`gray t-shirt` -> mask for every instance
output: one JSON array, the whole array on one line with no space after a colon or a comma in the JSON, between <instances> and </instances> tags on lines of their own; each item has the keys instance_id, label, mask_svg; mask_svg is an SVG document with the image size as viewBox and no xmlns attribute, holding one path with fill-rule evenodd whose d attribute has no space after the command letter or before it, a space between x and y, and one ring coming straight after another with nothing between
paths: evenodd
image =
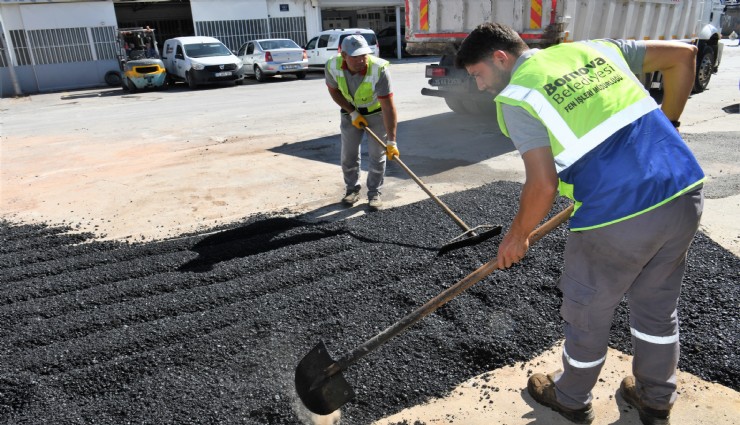
<instances>
[{"instance_id":1,"label":"gray t-shirt","mask_svg":"<svg viewBox=\"0 0 740 425\"><path fill-rule=\"evenodd\" d=\"M550 146L547 128L539 121L522 108L506 104L502 104L503 117L513 143L521 154L535 148ZM631 70L637 75L641 74L646 48L644 41L626 40L607 40L619 46ZM520 56L515 63L514 70L536 53L540 49L530 49Z\"/></svg>"},{"instance_id":2,"label":"gray t-shirt","mask_svg":"<svg viewBox=\"0 0 740 425\"><path fill-rule=\"evenodd\" d=\"M392 93L391 82L389 67L385 67L385 69L381 71L380 77L375 87L376 95L380 97L387 97ZM365 75L361 73L352 74L347 70L345 68L344 73L350 94L354 96L355 91L365 78ZM327 86L334 88L338 88L338 84L334 78L330 73L328 69L328 64L334 59L330 59L325 70L325 79Z\"/></svg>"}]
</instances>

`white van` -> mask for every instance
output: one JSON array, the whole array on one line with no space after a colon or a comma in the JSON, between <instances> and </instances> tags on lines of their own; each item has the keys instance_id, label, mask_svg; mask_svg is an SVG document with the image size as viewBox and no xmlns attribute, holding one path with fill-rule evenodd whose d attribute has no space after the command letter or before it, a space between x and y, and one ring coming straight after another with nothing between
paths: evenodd
<instances>
[{"instance_id":1,"label":"white van","mask_svg":"<svg viewBox=\"0 0 740 425\"><path fill-rule=\"evenodd\" d=\"M373 30L356 28L348 29L334 29L322 31L318 36L309 40L305 47L307 54L309 67L324 67L327 61L332 57L340 53L341 42L349 35L361 35L367 40L368 44L373 51L372 55L379 56L379 51L378 40Z\"/></svg>"},{"instance_id":2,"label":"white van","mask_svg":"<svg viewBox=\"0 0 740 425\"><path fill-rule=\"evenodd\" d=\"M193 36L189 37L180 37L166 40L160 57L164 63L170 82L183 81L187 83L190 88L195 88L199 85L204 84L231 82L242 83L244 76L243 63L222 43L216 38L200 36Z\"/></svg>"}]
</instances>

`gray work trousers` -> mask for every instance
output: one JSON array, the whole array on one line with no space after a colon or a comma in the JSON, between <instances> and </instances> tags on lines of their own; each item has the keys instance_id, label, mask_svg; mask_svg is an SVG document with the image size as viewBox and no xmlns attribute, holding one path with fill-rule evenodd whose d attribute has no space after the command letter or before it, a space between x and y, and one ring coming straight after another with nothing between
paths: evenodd
<instances>
[{"instance_id":1,"label":"gray work trousers","mask_svg":"<svg viewBox=\"0 0 740 425\"><path fill-rule=\"evenodd\" d=\"M350 115L341 113L341 164L346 190L360 190L360 167L361 143L366 131L353 127ZM368 198L375 194L379 194L383 185L386 166L386 153L382 146L368 135L367 142L369 160L367 176L367 182ZM381 140L385 140L386 134L382 111L364 116L368 122L369 127Z\"/></svg>"},{"instance_id":2,"label":"gray work trousers","mask_svg":"<svg viewBox=\"0 0 740 425\"><path fill-rule=\"evenodd\" d=\"M570 233L566 244L564 270L559 283L563 296L561 314L565 322L565 341L563 355L563 372L554 378L558 402L570 408L580 409L592 401L591 391L596 383L605 360L614 310L626 294L630 313L630 325L634 352L633 371L642 400L646 405L659 410L670 409L676 398L676 371L679 355L679 330L677 308L687 251L698 227L703 208L703 189L699 187L651 211L626 220L600 228Z\"/></svg>"}]
</instances>

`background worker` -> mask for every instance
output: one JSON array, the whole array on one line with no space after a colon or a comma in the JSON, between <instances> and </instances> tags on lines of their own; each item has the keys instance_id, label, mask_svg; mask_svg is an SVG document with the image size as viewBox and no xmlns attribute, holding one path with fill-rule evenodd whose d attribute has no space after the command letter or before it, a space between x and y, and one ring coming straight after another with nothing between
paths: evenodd
<instances>
[{"instance_id":1,"label":"background worker","mask_svg":"<svg viewBox=\"0 0 740 425\"><path fill-rule=\"evenodd\" d=\"M329 60L325 69L325 78L331 98L341 107L341 164L346 190L342 202L347 205L352 205L360 199L360 146L367 126L380 137L385 139L387 147L385 152L380 144L373 141L368 143L369 160L367 182L368 207L372 210L376 210L382 206L381 194L386 166L386 157L390 160L395 155L400 155L396 143L397 116L392 94L390 75L388 68L389 62L371 55L372 51L362 35L350 35L343 40L341 46L341 54Z\"/></svg>"},{"instance_id":2,"label":"background worker","mask_svg":"<svg viewBox=\"0 0 740 425\"><path fill-rule=\"evenodd\" d=\"M557 192L576 201L565 251L565 263L559 286L563 293L561 314L565 322L563 370L547 375L536 373L528 379L528 392L539 403L549 407L577 424L593 422L592 391L605 361L614 309L627 294L634 353L633 375L624 379L619 390L626 401L637 409L643 424L668 424L670 410L676 399L676 370L679 353L679 331L676 313L686 253L697 229L703 206L703 171L675 128L693 86L696 46L677 42L605 40L577 42L530 50L515 31L504 25L488 23L480 25L463 41L456 62L475 78L479 89L494 93L500 129L513 140L523 158L526 176L517 213L498 250L499 267L506 268L521 260L528 249L528 235L550 210ZM658 106L634 75L655 71L663 73L664 94L662 106Z\"/></svg>"}]
</instances>

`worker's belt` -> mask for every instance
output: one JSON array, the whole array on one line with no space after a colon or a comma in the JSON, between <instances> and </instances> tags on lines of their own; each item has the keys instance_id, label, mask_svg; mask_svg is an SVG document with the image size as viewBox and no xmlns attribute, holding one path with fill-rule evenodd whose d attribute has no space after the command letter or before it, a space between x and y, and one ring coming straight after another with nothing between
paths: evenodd
<instances>
[{"instance_id":1,"label":"worker's belt","mask_svg":"<svg viewBox=\"0 0 740 425\"><path fill-rule=\"evenodd\" d=\"M374 114L380 112L381 112L382 108L380 107L379 107L371 112L366 108L361 108L356 109L360 114L365 115ZM341 113L344 114L349 114L348 112L343 109L340 109Z\"/></svg>"}]
</instances>

